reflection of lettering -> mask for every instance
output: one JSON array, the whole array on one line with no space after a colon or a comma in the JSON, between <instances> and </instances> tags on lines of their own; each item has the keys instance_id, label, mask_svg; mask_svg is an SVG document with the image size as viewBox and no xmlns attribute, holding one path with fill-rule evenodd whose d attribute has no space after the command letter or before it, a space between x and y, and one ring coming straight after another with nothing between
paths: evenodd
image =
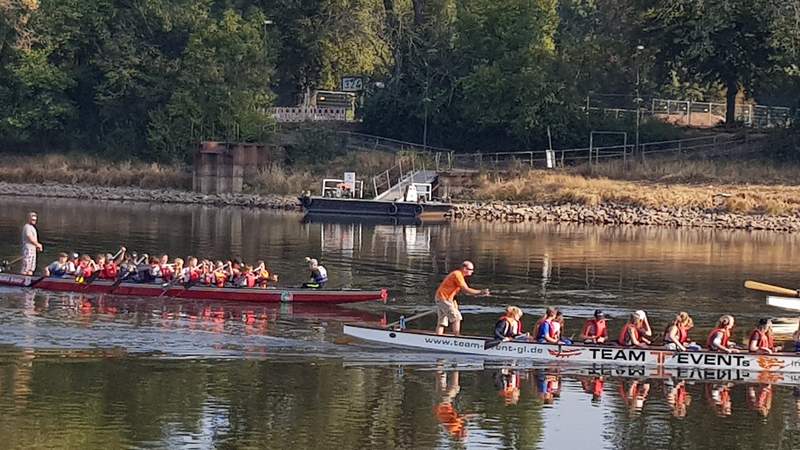
<instances>
[{"instance_id":1,"label":"reflection of lettering","mask_svg":"<svg viewBox=\"0 0 800 450\"><path fill-rule=\"evenodd\" d=\"M681 378L688 378L712 381L743 381L749 378L749 372L736 369L716 369L694 368L677 368L677 376Z\"/></svg>"},{"instance_id":2,"label":"reflection of lettering","mask_svg":"<svg viewBox=\"0 0 800 450\"><path fill-rule=\"evenodd\" d=\"M749 367L750 363L743 355L704 353L680 353L673 356L677 363L681 365L696 365L719 366Z\"/></svg>"},{"instance_id":3,"label":"reflection of lettering","mask_svg":"<svg viewBox=\"0 0 800 450\"><path fill-rule=\"evenodd\" d=\"M612 361L616 361L620 360L625 361L634 361L645 362L645 353L641 351L618 349L598 349L592 348L590 350L592 355L592 359L599 359Z\"/></svg>"},{"instance_id":4,"label":"reflection of lettering","mask_svg":"<svg viewBox=\"0 0 800 450\"><path fill-rule=\"evenodd\" d=\"M588 375L601 376L625 376L642 377L646 375L645 367L636 367L614 366L607 367L595 364L588 371Z\"/></svg>"}]
</instances>

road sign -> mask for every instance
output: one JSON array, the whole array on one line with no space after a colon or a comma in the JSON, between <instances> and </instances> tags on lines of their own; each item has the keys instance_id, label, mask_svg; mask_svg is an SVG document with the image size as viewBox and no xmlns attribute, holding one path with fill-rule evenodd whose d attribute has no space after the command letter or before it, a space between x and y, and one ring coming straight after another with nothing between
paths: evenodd
<instances>
[{"instance_id":1,"label":"road sign","mask_svg":"<svg viewBox=\"0 0 800 450\"><path fill-rule=\"evenodd\" d=\"M361 92L364 88L364 78L360 76L344 76L341 80L341 90L347 92Z\"/></svg>"}]
</instances>

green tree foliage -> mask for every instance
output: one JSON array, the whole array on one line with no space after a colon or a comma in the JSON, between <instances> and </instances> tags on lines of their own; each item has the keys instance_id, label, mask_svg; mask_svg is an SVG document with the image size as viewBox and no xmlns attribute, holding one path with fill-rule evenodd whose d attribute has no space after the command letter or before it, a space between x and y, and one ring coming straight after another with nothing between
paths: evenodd
<instances>
[{"instance_id":1,"label":"green tree foliage","mask_svg":"<svg viewBox=\"0 0 800 450\"><path fill-rule=\"evenodd\" d=\"M265 140L274 128L265 109L273 105L295 106L316 89L337 89L342 75L362 75L368 78L366 101L360 112L367 132L455 148L487 150L533 148L547 146L547 129L551 129L555 146L585 145L589 128L631 130L625 120L599 123L588 117L583 105L601 98L619 108L634 108L636 97L662 96L709 101L728 96L728 122L733 120L736 94L776 105L796 104L800 94L800 0L382 0L0 0L0 144L5 149L90 149L112 156L160 160L186 159L195 141L203 139Z\"/></svg>"},{"instance_id":2,"label":"green tree foliage","mask_svg":"<svg viewBox=\"0 0 800 450\"><path fill-rule=\"evenodd\" d=\"M774 51L771 41L773 19L770 15L772 2L768 0L660 0L646 12L644 30L655 52L655 57L666 69L690 77L696 77L707 82L718 82L725 86L727 103L726 122L733 125L735 119L735 102L741 86L750 90L760 77L766 75L771 68L771 57Z\"/></svg>"}]
</instances>

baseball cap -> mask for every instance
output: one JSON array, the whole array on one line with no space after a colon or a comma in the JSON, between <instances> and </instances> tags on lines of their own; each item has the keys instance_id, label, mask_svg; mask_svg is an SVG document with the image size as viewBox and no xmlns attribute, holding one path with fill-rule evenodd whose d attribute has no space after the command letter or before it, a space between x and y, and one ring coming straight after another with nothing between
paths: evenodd
<instances>
[{"instance_id":1,"label":"baseball cap","mask_svg":"<svg viewBox=\"0 0 800 450\"><path fill-rule=\"evenodd\" d=\"M598 309L597 308L594 312L594 317L597 318L605 318L605 315L602 310Z\"/></svg>"}]
</instances>

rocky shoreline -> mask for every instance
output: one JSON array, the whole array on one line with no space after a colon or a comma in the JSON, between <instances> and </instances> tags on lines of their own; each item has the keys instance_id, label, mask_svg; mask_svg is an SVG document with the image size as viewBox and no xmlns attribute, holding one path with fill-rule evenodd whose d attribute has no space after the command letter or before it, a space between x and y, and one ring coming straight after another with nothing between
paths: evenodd
<instances>
[{"instance_id":1,"label":"rocky shoreline","mask_svg":"<svg viewBox=\"0 0 800 450\"><path fill-rule=\"evenodd\" d=\"M154 190L130 187L113 187L70 185L54 183L36 184L20 184L0 182L0 196L20 196L66 198L77 199L119 201L184 204L245 207L290 210L299 210L299 204L296 197L283 195L233 194L216 194L210 195L186 191L166 189L160 190Z\"/></svg>"},{"instance_id":2,"label":"rocky shoreline","mask_svg":"<svg viewBox=\"0 0 800 450\"><path fill-rule=\"evenodd\" d=\"M789 232L800 232L800 215L744 215L700 208L649 208L610 204L594 206L575 204L553 205L538 205L529 203L476 202L474 203L456 204L451 216L456 219L470 219L484 221L523 222L529 221L594 224L607 225L639 225L673 227L693 227L750 230L765 230Z\"/></svg>"}]
</instances>

